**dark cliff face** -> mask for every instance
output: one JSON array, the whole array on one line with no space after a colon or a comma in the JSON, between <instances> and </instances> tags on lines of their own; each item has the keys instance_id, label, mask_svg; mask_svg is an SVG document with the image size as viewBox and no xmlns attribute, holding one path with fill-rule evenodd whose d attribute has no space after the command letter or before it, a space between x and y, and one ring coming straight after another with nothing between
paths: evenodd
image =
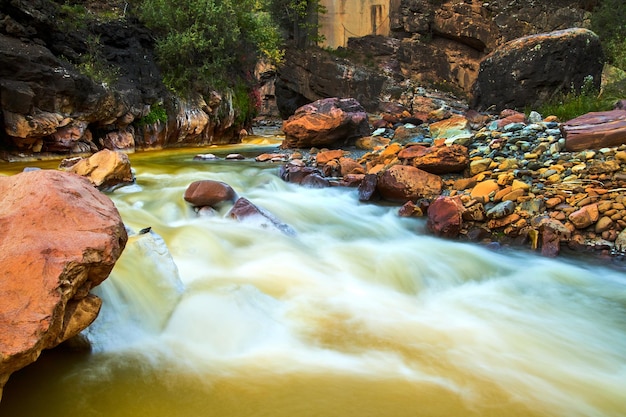
<instances>
[{"instance_id":1,"label":"dark cliff face","mask_svg":"<svg viewBox=\"0 0 626 417\"><path fill-rule=\"evenodd\" d=\"M329 56L323 68L327 74L342 74L342 68L353 66L353 72L366 67L371 75L360 82L371 83L370 87L360 86L360 90L372 94L378 93L378 97L368 96L368 108L375 107L378 99L393 97L396 86L404 80L411 80L422 85L446 89L469 97L478 74L481 61L494 50L509 41L523 36L576 27L588 27L589 13L598 0L559 0L548 2L536 0L454 1L428 0L398 0L396 9L390 13L391 33L390 37L371 36L349 39L348 44L349 60L347 64ZM287 56L287 63L281 74L285 95L310 100L335 95L356 97L357 91L347 88L339 76L329 77L326 85L318 84L314 93L301 81L310 79L317 70L308 54L298 51ZM388 82L381 82L376 73Z\"/></svg>"},{"instance_id":2,"label":"dark cliff face","mask_svg":"<svg viewBox=\"0 0 626 417\"><path fill-rule=\"evenodd\" d=\"M0 0L0 151L5 160L17 153L27 155L45 153L88 153L104 148L128 150L230 142L237 139L240 128L233 120L232 103L219 93L210 93L208 98L198 97L184 100L174 97L163 85L153 52L154 42L152 34L127 12L123 1L65 3L48 0ZM143 122L156 105L167 112L168 121Z\"/></svg>"}]
</instances>

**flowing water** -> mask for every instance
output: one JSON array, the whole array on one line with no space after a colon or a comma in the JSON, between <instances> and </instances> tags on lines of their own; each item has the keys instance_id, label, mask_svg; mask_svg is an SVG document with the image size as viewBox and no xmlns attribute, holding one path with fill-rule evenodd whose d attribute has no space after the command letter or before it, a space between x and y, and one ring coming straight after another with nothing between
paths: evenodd
<instances>
[{"instance_id":1,"label":"flowing water","mask_svg":"<svg viewBox=\"0 0 626 417\"><path fill-rule=\"evenodd\" d=\"M193 150L138 154L131 157L138 183L110 193L127 226L136 232L149 226L152 232L132 236L112 275L95 292L105 300L100 316L86 333L93 345L93 352L81 354L53 351L9 379L0 408L0 416L214 417L521 416L626 416L626 278L623 269L562 259L554 260L516 251L491 251L480 246L438 239L424 233L424 220L398 218L397 207L361 204L354 189L308 189L280 181L277 166L246 161L193 162ZM217 216L198 216L181 198L189 183L203 179L221 180L231 185L239 193L292 227L294 235L254 222L239 223L223 216L229 208L224 206ZM234 150L257 152L264 146L256 144ZM234 149L216 149L224 154Z\"/></svg>"}]
</instances>

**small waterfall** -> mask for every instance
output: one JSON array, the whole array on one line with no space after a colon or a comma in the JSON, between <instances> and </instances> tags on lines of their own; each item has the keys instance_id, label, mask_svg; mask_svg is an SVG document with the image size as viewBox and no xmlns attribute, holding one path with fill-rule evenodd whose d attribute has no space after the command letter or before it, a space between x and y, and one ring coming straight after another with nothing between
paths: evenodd
<instances>
[{"instance_id":1,"label":"small waterfall","mask_svg":"<svg viewBox=\"0 0 626 417\"><path fill-rule=\"evenodd\" d=\"M150 231L140 234L130 235L125 250L113 270L110 277L93 291L105 301L106 305L99 317L87 331L87 335L97 350L113 350L121 346L127 347L144 338L159 334L165 326L184 291L184 287L180 279L178 270L164 240L156 233Z\"/></svg>"}]
</instances>

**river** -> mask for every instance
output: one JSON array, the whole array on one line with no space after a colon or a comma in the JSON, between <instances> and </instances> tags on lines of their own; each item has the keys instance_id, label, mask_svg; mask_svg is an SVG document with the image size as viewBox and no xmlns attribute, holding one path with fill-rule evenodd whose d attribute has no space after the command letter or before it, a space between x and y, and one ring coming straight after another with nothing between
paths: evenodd
<instances>
[{"instance_id":1,"label":"river","mask_svg":"<svg viewBox=\"0 0 626 417\"><path fill-rule=\"evenodd\" d=\"M130 155L138 183L110 193L126 224L134 232L150 226L150 233L132 236L110 278L94 291L105 301L100 316L86 332L93 346L92 353L48 352L35 364L13 375L6 386L0 409L1 417L201 417L272 417L563 416L626 416L626 276L624 269L569 258L547 259L526 251L499 250L431 237L424 230L425 220L398 218L397 207L359 203L356 189L309 189L280 181L277 165L243 161L193 161L196 152L255 154L276 148L273 141L259 138L239 147L143 153ZM229 207L223 207L217 216L198 216L181 198L188 184L201 178L227 182L242 196L275 215L295 231L292 235L256 222L239 223L224 216Z\"/></svg>"}]
</instances>

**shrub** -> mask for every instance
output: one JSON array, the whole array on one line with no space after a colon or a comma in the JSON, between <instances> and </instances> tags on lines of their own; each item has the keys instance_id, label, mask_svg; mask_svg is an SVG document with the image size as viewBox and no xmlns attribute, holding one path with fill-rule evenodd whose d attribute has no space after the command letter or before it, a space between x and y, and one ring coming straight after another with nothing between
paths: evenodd
<instances>
[{"instance_id":1,"label":"shrub","mask_svg":"<svg viewBox=\"0 0 626 417\"><path fill-rule=\"evenodd\" d=\"M622 0L602 0L599 6L593 10L591 18L591 28L601 39L609 63L626 71L626 3Z\"/></svg>"},{"instance_id":2,"label":"shrub","mask_svg":"<svg viewBox=\"0 0 626 417\"><path fill-rule=\"evenodd\" d=\"M544 104L538 109L539 113L545 116L553 115L558 117L560 121L567 121L589 112L610 110L613 106L614 100L608 97L600 97L600 92L594 87L592 77L588 76L579 92L573 88L568 92L564 94L560 94Z\"/></svg>"},{"instance_id":3,"label":"shrub","mask_svg":"<svg viewBox=\"0 0 626 417\"><path fill-rule=\"evenodd\" d=\"M180 96L187 96L192 92L205 90L207 86L214 86L233 83L233 68L248 69L255 63L251 56L263 55L270 59L280 59L280 37L268 14L260 9L261 3L257 0L180 0L176 1L162 0L143 0L139 18L157 34L156 51L165 84Z\"/></svg>"}]
</instances>

